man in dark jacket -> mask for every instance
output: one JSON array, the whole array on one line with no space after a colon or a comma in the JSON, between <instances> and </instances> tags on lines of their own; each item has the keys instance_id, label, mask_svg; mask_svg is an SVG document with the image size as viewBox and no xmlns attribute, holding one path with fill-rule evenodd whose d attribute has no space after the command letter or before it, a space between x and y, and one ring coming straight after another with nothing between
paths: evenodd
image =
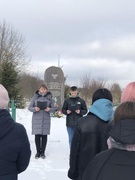
<instances>
[{"instance_id":1,"label":"man in dark jacket","mask_svg":"<svg viewBox=\"0 0 135 180\"><path fill-rule=\"evenodd\" d=\"M66 122L67 130L69 138L69 145L71 146L72 139L74 132L77 122L77 120L87 113L87 108L86 104L84 100L77 95L79 95L78 90L76 86L72 86L70 89L70 93L69 98L65 99L62 109L63 114L67 115L66 116Z\"/></svg>"},{"instance_id":2,"label":"man in dark jacket","mask_svg":"<svg viewBox=\"0 0 135 180\"><path fill-rule=\"evenodd\" d=\"M79 119L73 138L71 147L70 158L70 167L68 173L68 177L71 179L77 180L81 180L84 172L90 160L98 153L102 151L107 149L107 139L106 130L108 122L113 118L112 96L109 90L108 90L104 88L103 89L99 89L93 94L92 101L92 105L89 110L89 112L86 116Z\"/></svg>"},{"instance_id":3,"label":"man in dark jacket","mask_svg":"<svg viewBox=\"0 0 135 180\"><path fill-rule=\"evenodd\" d=\"M17 180L18 178L18 174L24 171L27 167L28 166L31 154L30 146L26 131L23 125L22 125L18 123L14 122L9 112L6 108L8 104L9 100L8 93L4 87L0 83L0 180Z\"/></svg>"}]
</instances>

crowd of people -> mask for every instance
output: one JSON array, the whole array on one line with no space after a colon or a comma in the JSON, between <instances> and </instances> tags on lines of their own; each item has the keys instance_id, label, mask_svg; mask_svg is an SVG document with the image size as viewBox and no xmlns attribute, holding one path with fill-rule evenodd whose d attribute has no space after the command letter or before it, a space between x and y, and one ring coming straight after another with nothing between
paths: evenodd
<instances>
[{"instance_id":1,"label":"crowd of people","mask_svg":"<svg viewBox=\"0 0 135 180\"><path fill-rule=\"evenodd\" d=\"M92 103L87 110L86 101L79 96L78 88L75 86L70 87L69 97L65 99L62 108L62 112L66 117L66 124L69 141L70 158L69 159L69 169L67 174L70 179L77 180L120 180L118 179L127 180L134 180L135 174L135 129L135 82L131 82L126 86L122 92L120 105L116 109L114 112L113 107L113 97L110 91L105 88L98 88L93 94L92 99ZM7 109L9 101L8 93L4 86L0 84L0 143L1 147L0 152L0 179L5 180L18 180L18 174L26 170L29 164L31 153L29 140L24 126L18 123L13 121L9 111ZM32 133L35 137L35 147L37 151L35 155L36 159L40 158L45 159L46 155L45 154L47 143L47 138L50 133L51 113L55 112L57 108L57 104L55 103L51 92L50 92L45 84L41 84L32 97L28 108L32 113Z\"/></svg>"}]
</instances>

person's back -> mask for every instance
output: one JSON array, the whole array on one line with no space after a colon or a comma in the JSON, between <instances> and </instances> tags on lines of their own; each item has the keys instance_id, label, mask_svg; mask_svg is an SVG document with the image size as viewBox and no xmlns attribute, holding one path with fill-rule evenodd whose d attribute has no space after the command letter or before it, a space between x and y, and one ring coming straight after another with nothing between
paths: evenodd
<instances>
[{"instance_id":1,"label":"person's back","mask_svg":"<svg viewBox=\"0 0 135 180\"><path fill-rule=\"evenodd\" d=\"M135 178L135 103L133 102L125 102L120 105L116 110L114 116L114 124L112 127L111 131L109 132L110 136L107 141L109 150L102 152L95 156L93 160L89 163L83 177L83 180L90 180L88 179L97 180L120 180L118 179L127 180L134 180Z\"/></svg>"},{"instance_id":2,"label":"person's back","mask_svg":"<svg viewBox=\"0 0 135 180\"><path fill-rule=\"evenodd\" d=\"M68 172L68 176L70 179L74 179L81 180L84 172L87 166L89 161L98 153L102 151L107 149L107 140L106 129L108 122L112 119L113 115L112 100L112 96L110 92L106 89L99 89L93 94L94 100L93 98L93 103L89 110L89 113L84 117L78 120L77 126L74 134L72 143L71 147L70 158L70 167ZM105 97L106 99L102 98Z\"/></svg>"},{"instance_id":3,"label":"person's back","mask_svg":"<svg viewBox=\"0 0 135 180\"><path fill-rule=\"evenodd\" d=\"M108 137L107 136L105 132L106 131L107 123L109 122L105 122L96 116L90 113L89 114L78 121L78 125L76 131L81 135L77 137L77 138L80 138L80 142L77 141L76 140L76 138L76 137L74 137L72 145L72 149L76 149L77 143L79 143L80 152L79 150L78 153L79 155L78 160L78 170L80 173L80 177L81 177L88 163L95 155L96 154L102 151L107 149L107 144L106 142ZM72 169L72 163L75 163L72 161L76 161L76 155L75 157L72 153L72 158L70 164ZM69 177L73 173L69 169ZM75 141L76 141L76 143L74 143Z\"/></svg>"},{"instance_id":4,"label":"person's back","mask_svg":"<svg viewBox=\"0 0 135 180\"><path fill-rule=\"evenodd\" d=\"M95 158L89 163L85 173L84 173L82 180L91 180L89 179L96 180L121 180L119 179L126 180L134 180L135 176L135 152L128 152L124 150L120 150L115 148L108 150L102 152L95 156Z\"/></svg>"},{"instance_id":5,"label":"person's back","mask_svg":"<svg viewBox=\"0 0 135 180\"><path fill-rule=\"evenodd\" d=\"M1 84L0 86L0 179L3 180L17 180L17 178L18 174L24 171L27 167L29 163L31 153L30 148L30 146L25 128L21 124L14 122L8 110L6 109L5 108L8 103L8 95L6 90Z\"/></svg>"}]
</instances>

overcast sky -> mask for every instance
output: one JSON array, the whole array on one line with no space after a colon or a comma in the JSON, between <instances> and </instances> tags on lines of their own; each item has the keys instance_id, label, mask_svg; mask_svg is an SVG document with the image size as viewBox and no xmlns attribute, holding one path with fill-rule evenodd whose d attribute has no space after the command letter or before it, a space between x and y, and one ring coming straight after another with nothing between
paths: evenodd
<instances>
[{"instance_id":1,"label":"overcast sky","mask_svg":"<svg viewBox=\"0 0 135 180\"><path fill-rule=\"evenodd\" d=\"M123 88L130 82L135 80L135 7L135 0L0 0L0 23L4 20L8 23L12 24L15 30L19 31L25 39L25 43L27 47L27 52L31 59L31 72L38 74L43 80L45 69L51 66L58 66L58 56L65 76L67 76L67 83L70 85L79 85L81 77L85 74L90 75L94 78L102 78L111 83L119 83Z\"/></svg>"}]
</instances>

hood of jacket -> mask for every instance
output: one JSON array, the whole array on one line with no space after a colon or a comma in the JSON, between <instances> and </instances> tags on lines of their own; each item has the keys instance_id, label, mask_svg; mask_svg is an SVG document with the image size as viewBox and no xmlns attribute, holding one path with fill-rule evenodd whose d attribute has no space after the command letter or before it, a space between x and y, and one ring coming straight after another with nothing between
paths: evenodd
<instances>
[{"instance_id":1,"label":"hood of jacket","mask_svg":"<svg viewBox=\"0 0 135 180\"><path fill-rule=\"evenodd\" d=\"M113 108L112 103L110 100L106 99L100 99L96 101L95 101L91 107L89 108L89 112L93 113L94 114L100 118L101 120L105 121L109 121L113 119L114 112Z\"/></svg>"},{"instance_id":2,"label":"hood of jacket","mask_svg":"<svg viewBox=\"0 0 135 180\"><path fill-rule=\"evenodd\" d=\"M74 98L79 98L79 93L77 93L76 97L72 97L71 93L69 93L68 96L70 98L76 99Z\"/></svg>"},{"instance_id":3,"label":"hood of jacket","mask_svg":"<svg viewBox=\"0 0 135 180\"><path fill-rule=\"evenodd\" d=\"M110 130L109 134L115 141L120 143L123 144L135 144L135 119L125 119L123 120L117 121L112 127L111 132Z\"/></svg>"},{"instance_id":4,"label":"hood of jacket","mask_svg":"<svg viewBox=\"0 0 135 180\"><path fill-rule=\"evenodd\" d=\"M9 114L8 110L4 109L1 109L0 112L0 139L1 139L6 136L9 132L11 130L13 129L11 128L14 128L15 123L11 117L10 112Z\"/></svg>"},{"instance_id":5,"label":"hood of jacket","mask_svg":"<svg viewBox=\"0 0 135 180\"><path fill-rule=\"evenodd\" d=\"M42 96L47 98L50 99L52 98L52 93L49 91L48 91L43 95L40 94L38 89L35 93L35 96L39 97Z\"/></svg>"}]
</instances>

